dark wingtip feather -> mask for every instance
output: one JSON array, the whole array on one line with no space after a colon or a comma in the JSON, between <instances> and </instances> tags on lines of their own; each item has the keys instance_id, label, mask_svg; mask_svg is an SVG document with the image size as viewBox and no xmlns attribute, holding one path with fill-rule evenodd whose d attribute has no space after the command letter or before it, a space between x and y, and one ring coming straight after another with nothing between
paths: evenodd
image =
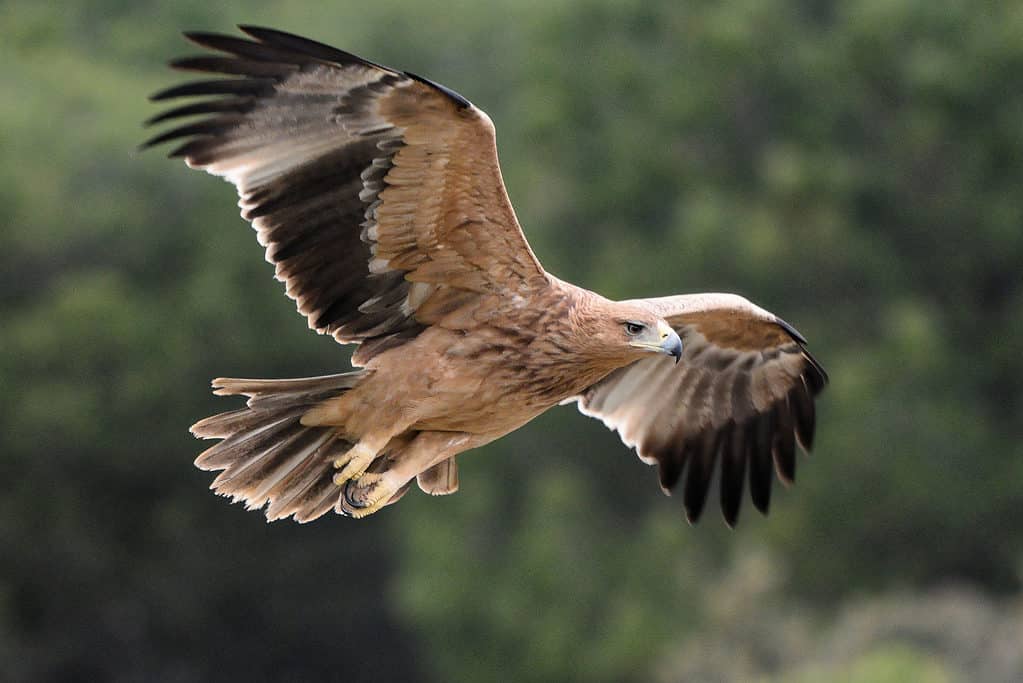
<instances>
[{"instance_id":1,"label":"dark wingtip feather","mask_svg":"<svg viewBox=\"0 0 1023 683\"><path fill-rule=\"evenodd\" d=\"M190 41L202 47L229 55L233 58L244 58L251 61L286 63L292 61L293 54L267 48L259 43L245 38L224 34L195 31L193 32L185 32L185 37Z\"/></svg>"},{"instance_id":2,"label":"dark wingtip feather","mask_svg":"<svg viewBox=\"0 0 1023 683\"><path fill-rule=\"evenodd\" d=\"M218 73L235 73L221 71L221 67L226 67L237 60L230 57L225 57L205 55L196 55L177 58L171 60L167 62L167 66L176 70L209 72L214 71Z\"/></svg>"},{"instance_id":3,"label":"dark wingtip feather","mask_svg":"<svg viewBox=\"0 0 1023 683\"><path fill-rule=\"evenodd\" d=\"M757 476L753 474L755 468L751 467L750 471L751 495L751 499L755 508L765 516L769 514L771 486L771 476Z\"/></svg>"},{"instance_id":4,"label":"dark wingtip feather","mask_svg":"<svg viewBox=\"0 0 1023 683\"><path fill-rule=\"evenodd\" d=\"M679 480L685 463L685 458L684 443L676 447L671 447L656 455L658 462L658 476L660 485L662 490L669 497Z\"/></svg>"},{"instance_id":5,"label":"dark wingtip feather","mask_svg":"<svg viewBox=\"0 0 1023 683\"><path fill-rule=\"evenodd\" d=\"M334 47L304 37L270 28L244 24L239 24L238 28L245 33L268 45L294 51L319 60L341 64L358 64L380 69L392 73L397 73L392 69L388 68Z\"/></svg>"},{"instance_id":6,"label":"dark wingtip feather","mask_svg":"<svg viewBox=\"0 0 1023 683\"><path fill-rule=\"evenodd\" d=\"M186 30L181 33L186 39L203 47L209 47L215 49L217 44L224 40L238 40L238 38L224 34L205 31L198 31Z\"/></svg>"},{"instance_id":7,"label":"dark wingtip feather","mask_svg":"<svg viewBox=\"0 0 1023 683\"><path fill-rule=\"evenodd\" d=\"M722 440L720 432L708 431L702 438L687 446L686 450L689 454L687 468L683 502L687 520L691 525L697 523L704 509L720 445Z\"/></svg>"},{"instance_id":8,"label":"dark wingtip feather","mask_svg":"<svg viewBox=\"0 0 1023 683\"><path fill-rule=\"evenodd\" d=\"M182 118L201 114L220 113L236 113L241 114L250 111L254 105L254 100L250 98L229 98L225 99L215 99L196 102L167 110L156 115L146 120L143 125L147 127L174 118Z\"/></svg>"},{"instance_id":9,"label":"dark wingtip feather","mask_svg":"<svg viewBox=\"0 0 1023 683\"><path fill-rule=\"evenodd\" d=\"M799 343L802 348L803 356L811 367L811 370L807 373L811 375L811 386L814 395L820 392L829 381L828 374L817 360L806 348L808 341L799 331L790 324L784 320L776 317L774 322Z\"/></svg>"},{"instance_id":10,"label":"dark wingtip feather","mask_svg":"<svg viewBox=\"0 0 1023 683\"><path fill-rule=\"evenodd\" d=\"M804 374L811 392L812 397L818 395L830 381L828 374L814 356L804 349L803 356L808 361L808 366L807 370Z\"/></svg>"},{"instance_id":11,"label":"dark wingtip feather","mask_svg":"<svg viewBox=\"0 0 1023 683\"><path fill-rule=\"evenodd\" d=\"M721 448L720 505L725 522L728 527L734 529L736 526L741 505L744 486L746 463L742 435L737 433L735 423L731 423L725 427Z\"/></svg>"},{"instance_id":12,"label":"dark wingtip feather","mask_svg":"<svg viewBox=\"0 0 1023 683\"><path fill-rule=\"evenodd\" d=\"M157 101L188 96L221 95L260 95L267 94L272 88L273 80L254 78L243 78L241 79L223 79L199 81L194 81L166 88L150 95L148 100Z\"/></svg>"},{"instance_id":13,"label":"dark wingtip feather","mask_svg":"<svg viewBox=\"0 0 1023 683\"><path fill-rule=\"evenodd\" d=\"M707 490L705 472L702 463L698 465L700 458L693 458L688 465L683 504L686 520L691 525L695 525L699 520L705 505Z\"/></svg>"},{"instance_id":14,"label":"dark wingtip feather","mask_svg":"<svg viewBox=\"0 0 1023 683\"><path fill-rule=\"evenodd\" d=\"M764 515L768 515L773 477L772 440L774 430L773 419L773 412L766 412L757 417L752 426L752 438L749 447L749 479L751 499L755 507Z\"/></svg>"},{"instance_id":15,"label":"dark wingtip feather","mask_svg":"<svg viewBox=\"0 0 1023 683\"><path fill-rule=\"evenodd\" d=\"M205 55L178 58L170 61L167 65L174 69L186 71L282 79L298 70L299 66L294 64L229 57Z\"/></svg>"},{"instance_id":16,"label":"dark wingtip feather","mask_svg":"<svg viewBox=\"0 0 1023 683\"><path fill-rule=\"evenodd\" d=\"M777 403L774 409L776 428L776 434L772 452L775 468L779 479L784 485L789 486L794 485L796 472L795 440L793 419L787 401Z\"/></svg>"},{"instance_id":17,"label":"dark wingtip feather","mask_svg":"<svg viewBox=\"0 0 1023 683\"><path fill-rule=\"evenodd\" d=\"M789 404L792 410L795 426L796 436L804 450L809 453L812 447L815 430L815 406L808 387L804 379L800 376L796 385L789 395Z\"/></svg>"},{"instance_id":18,"label":"dark wingtip feather","mask_svg":"<svg viewBox=\"0 0 1023 683\"><path fill-rule=\"evenodd\" d=\"M147 140L140 145L140 149L145 149L162 143L171 140L184 137L213 135L228 129L237 123L237 121L212 119L181 126L157 135Z\"/></svg>"}]
</instances>

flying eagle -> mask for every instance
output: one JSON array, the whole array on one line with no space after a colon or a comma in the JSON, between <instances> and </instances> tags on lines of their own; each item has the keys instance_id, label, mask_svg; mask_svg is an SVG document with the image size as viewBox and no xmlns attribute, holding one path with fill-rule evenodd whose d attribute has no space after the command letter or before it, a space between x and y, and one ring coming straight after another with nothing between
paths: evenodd
<instances>
[{"instance_id":1,"label":"flying eagle","mask_svg":"<svg viewBox=\"0 0 1023 683\"><path fill-rule=\"evenodd\" d=\"M253 225L279 280L314 330L358 347L352 358L353 372L301 379L215 379L214 394L248 396L247 407L206 418L191 427L196 437L222 439L195 460L200 469L221 471L210 488L275 518L311 521L330 511L362 518L401 498L414 479L427 494L450 494L458 489L457 455L506 435L555 405L576 402L583 413L600 419L648 464L655 464L665 494L680 484L686 516L691 523L700 517L715 468L720 467L720 501L726 523L735 525L747 477L753 504L766 514L774 472L786 484L794 479L796 442L808 451L814 435L814 399L828 379L795 328L737 294L695 294L615 302L546 273L525 239L504 187L491 119L458 93L436 83L297 36L264 28L241 26L250 39L210 33L185 33L190 40L217 53L177 59L174 68L229 76L187 83L155 93L152 100L203 97L150 118L147 124L198 117L143 144L182 141L169 155L232 182L239 192L243 217Z\"/></svg>"}]
</instances>

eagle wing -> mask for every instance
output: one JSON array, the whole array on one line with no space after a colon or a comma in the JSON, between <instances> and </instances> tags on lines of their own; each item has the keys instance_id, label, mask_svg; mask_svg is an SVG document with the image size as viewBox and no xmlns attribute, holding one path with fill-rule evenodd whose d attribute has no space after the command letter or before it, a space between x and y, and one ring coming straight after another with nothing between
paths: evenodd
<instances>
[{"instance_id":1,"label":"eagle wing","mask_svg":"<svg viewBox=\"0 0 1023 683\"><path fill-rule=\"evenodd\" d=\"M601 419L610 429L617 430L625 444L636 449L642 461L658 465L660 484L667 494L680 482L684 468L683 502L689 522L695 522L701 514L716 465L720 462L720 501L726 522L733 527L737 519L747 470L752 503L765 514L769 504L773 469L784 483L794 482L796 441L808 452L813 442L815 418L814 399L828 381L826 372L806 349L803 337L784 321L735 295L702 293L627 302L644 306L667 320L682 338L684 351L678 368L666 357L651 357L617 370L575 398L582 413Z\"/></svg>"},{"instance_id":2,"label":"eagle wing","mask_svg":"<svg viewBox=\"0 0 1023 683\"><path fill-rule=\"evenodd\" d=\"M400 344L485 294L521 295L546 282L546 275L521 231L504 186L497 157L494 128L488 116L455 92L415 75L384 67L331 47L279 31L242 26L251 39L206 33L186 33L193 42L221 53L184 58L171 63L176 68L232 76L183 84L153 94L153 101L184 97L207 97L156 115L149 124L187 117L200 118L150 139L144 147L176 139L183 142L169 156L183 157L188 165L227 178L239 191L242 216L252 224L279 279L311 327L344 343L361 343L352 363L363 365L383 350Z\"/></svg>"}]
</instances>

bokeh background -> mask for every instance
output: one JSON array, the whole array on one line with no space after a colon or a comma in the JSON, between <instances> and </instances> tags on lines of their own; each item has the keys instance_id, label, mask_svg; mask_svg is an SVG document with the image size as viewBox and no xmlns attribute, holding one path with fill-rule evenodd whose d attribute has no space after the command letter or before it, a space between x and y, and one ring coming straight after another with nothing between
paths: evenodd
<instances>
[{"instance_id":1,"label":"bokeh background","mask_svg":"<svg viewBox=\"0 0 1023 683\"><path fill-rule=\"evenodd\" d=\"M957 0L503 0L485 3L95 0L65 3L6 0L0 32L0 677L6 680L117 680L728 681L760 677L778 681L1008 681L1023 676L1023 2ZM819 405L818 447L763 519L746 503L737 532L726 529L715 510L690 529L677 501L660 495L655 476L598 423L563 407L461 461L462 491L438 500L416 493L371 519L272 523L212 495L191 460L203 447L186 432L194 420L235 405L207 392L211 376L299 376L344 370L349 351L306 330L236 209L233 187L134 147L146 136L139 123L157 111L145 95L181 79L162 64L195 50L179 38L181 29L230 31L240 21L294 31L450 85L488 112L496 122L506 182L530 241L549 271L615 298L705 290L738 291L797 325L833 378Z\"/></svg>"}]
</instances>

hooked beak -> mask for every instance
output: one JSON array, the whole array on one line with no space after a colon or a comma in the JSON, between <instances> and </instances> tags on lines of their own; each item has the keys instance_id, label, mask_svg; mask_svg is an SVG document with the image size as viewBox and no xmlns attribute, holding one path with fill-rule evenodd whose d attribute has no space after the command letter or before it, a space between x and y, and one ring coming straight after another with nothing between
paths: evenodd
<instances>
[{"instance_id":1,"label":"hooked beak","mask_svg":"<svg viewBox=\"0 0 1023 683\"><path fill-rule=\"evenodd\" d=\"M663 353L674 357L676 366L681 359L683 348L681 340L678 334L668 325L661 323L659 326L659 331L661 335L661 341L660 348Z\"/></svg>"}]
</instances>

